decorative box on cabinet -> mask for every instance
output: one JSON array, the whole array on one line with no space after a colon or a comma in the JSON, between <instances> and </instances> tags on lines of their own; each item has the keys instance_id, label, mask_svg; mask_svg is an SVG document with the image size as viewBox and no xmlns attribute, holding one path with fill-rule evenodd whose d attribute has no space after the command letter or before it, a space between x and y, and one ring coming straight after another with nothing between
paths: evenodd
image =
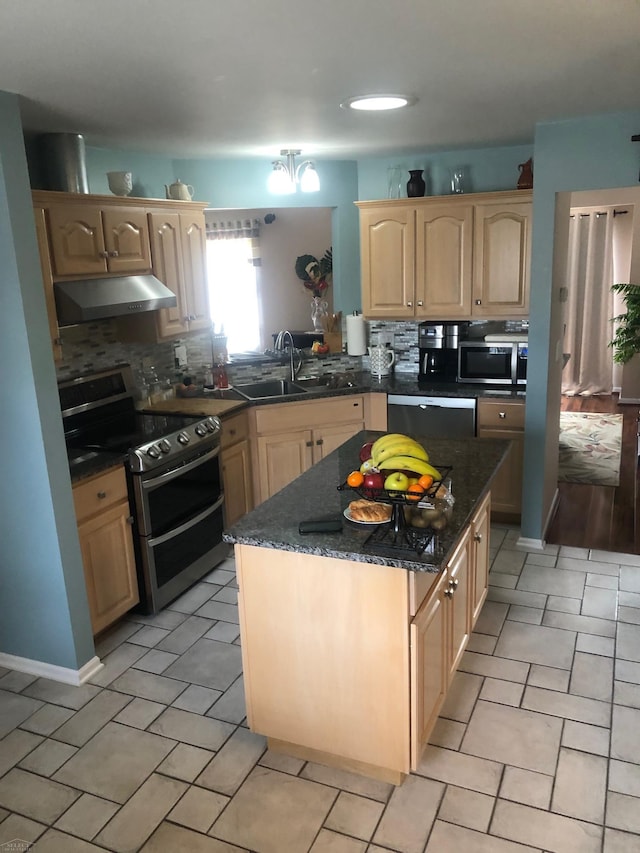
<instances>
[{"instance_id":1,"label":"decorative box on cabinet","mask_svg":"<svg viewBox=\"0 0 640 853\"><path fill-rule=\"evenodd\" d=\"M130 514L124 466L80 482L73 487L73 496L85 576L91 621L94 634L101 632L138 603L139 599L131 525L133 520Z\"/></svg>"},{"instance_id":2,"label":"decorative box on cabinet","mask_svg":"<svg viewBox=\"0 0 640 853\"><path fill-rule=\"evenodd\" d=\"M359 202L363 313L370 318L469 319L476 317L524 317L528 312L529 272L531 244L531 194L509 192L387 201Z\"/></svg>"}]
</instances>

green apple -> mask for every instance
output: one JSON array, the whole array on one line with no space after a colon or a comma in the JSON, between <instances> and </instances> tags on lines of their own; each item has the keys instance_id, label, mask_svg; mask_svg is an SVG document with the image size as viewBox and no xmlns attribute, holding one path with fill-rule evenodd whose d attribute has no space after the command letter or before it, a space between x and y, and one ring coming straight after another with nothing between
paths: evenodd
<instances>
[{"instance_id":1,"label":"green apple","mask_svg":"<svg viewBox=\"0 0 640 853\"><path fill-rule=\"evenodd\" d=\"M396 471L387 476L384 482L384 488L389 491L398 491L402 492L406 491L409 485L409 479L406 474L400 471Z\"/></svg>"}]
</instances>

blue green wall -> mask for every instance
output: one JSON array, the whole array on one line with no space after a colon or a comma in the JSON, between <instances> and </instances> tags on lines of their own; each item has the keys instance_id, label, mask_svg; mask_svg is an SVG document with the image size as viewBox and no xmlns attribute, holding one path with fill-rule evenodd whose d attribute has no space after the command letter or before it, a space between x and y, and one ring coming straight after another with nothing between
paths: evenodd
<instances>
[{"instance_id":1,"label":"blue green wall","mask_svg":"<svg viewBox=\"0 0 640 853\"><path fill-rule=\"evenodd\" d=\"M0 416L2 443L0 487L0 652L77 670L94 655L94 651L71 490L50 341L17 97L0 92L0 267L3 285L0 289L0 358L5 370L4 390Z\"/></svg>"},{"instance_id":2,"label":"blue green wall","mask_svg":"<svg viewBox=\"0 0 640 853\"><path fill-rule=\"evenodd\" d=\"M560 404L553 394L549 400L548 388L553 384L553 358L554 342L550 340L553 311L560 310L552 298L552 268L554 241L556 192L633 186L637 184L640 165L640 143L631 143L631 136L640 132L640 111L541 124L537 126L535 140L533 230L529 344L530 363L527 387L525 458L524 467L525 498L522 522L522 533L524 537L540 538L545 521L545 490L544 461L557 447L557 423L553 423Z\"/></svg>"}]
</instances>

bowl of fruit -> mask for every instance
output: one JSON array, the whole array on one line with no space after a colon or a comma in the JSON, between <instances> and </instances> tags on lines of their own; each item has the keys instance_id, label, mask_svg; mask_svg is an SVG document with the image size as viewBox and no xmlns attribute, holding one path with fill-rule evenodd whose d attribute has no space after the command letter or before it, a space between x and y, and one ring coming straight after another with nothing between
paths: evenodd
<instances>
[{"instance_id":1,"label":"bowl of fruit","mask_svg":"<svg viewBox=\"0 0 640 853\"><path fill-rule=\"evenodd\" d=\"M349 473L345 482L337 488L354 490L360 497L371 501L388 503L394 506L392 519L413 524L414 516L418 521L417 527L435 526L427 521L427 513L422 514L422 510L432 509L449 491L442 483L451 470L451 466L435 466L430 462L427 450L413 438L404 434L388 433L373 442L364 443L359 452L359 466ZM447 523L438 528L439 519L447 517L443 507L438 504L438 516L432 515L438 529L442 529ZM419 515L410 511L416 508L421 510ZM453 503L447 509L452 509Z\"/></svg>"}]
</instances>

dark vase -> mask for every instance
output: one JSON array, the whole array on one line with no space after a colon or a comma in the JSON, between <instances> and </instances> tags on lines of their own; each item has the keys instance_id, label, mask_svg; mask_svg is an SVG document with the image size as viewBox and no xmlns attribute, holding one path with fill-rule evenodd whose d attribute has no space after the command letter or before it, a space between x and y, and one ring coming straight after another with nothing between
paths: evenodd
<instances>
[{"instance_id":1,"label":"dark vase","mask_svg":"<svg viewBox=\"0 0 640 853\"><path fill-rule=\"evenodd\" d=\"M426 185L422 175L423 170L409 170L410 178L407 184L407 197L423 197L425 194Z\"/></svg>"}]
</instances>

